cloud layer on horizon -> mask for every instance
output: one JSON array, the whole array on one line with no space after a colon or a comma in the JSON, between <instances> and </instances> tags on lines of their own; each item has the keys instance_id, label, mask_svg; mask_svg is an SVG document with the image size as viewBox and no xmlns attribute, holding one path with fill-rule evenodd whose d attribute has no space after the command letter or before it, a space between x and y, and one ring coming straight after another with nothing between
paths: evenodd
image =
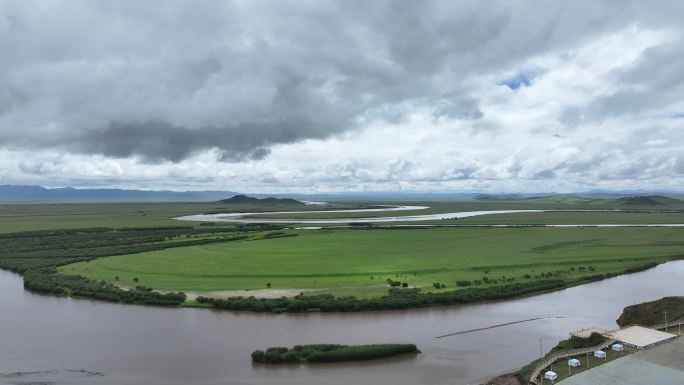
<instances>
[{"instance_id":1,"label":"cloud layer on horizon","mask_svg":"<svg viewBox=\"0 0 684 385\"><path fill-rule=\"evenodd\" d=\"M610 1L481 3L444 1L422 2L340 2L168 1L161 3L125 1L46 1L8 1L0 4L0 49L6 53L0 60L0 183L195 189L214 188L251 191L430 190L484 189L567 191L588 188L634 188L677 189L684 185L684 28L678 18L684 7L673 2Z\"/></svg>"}]
</instances>

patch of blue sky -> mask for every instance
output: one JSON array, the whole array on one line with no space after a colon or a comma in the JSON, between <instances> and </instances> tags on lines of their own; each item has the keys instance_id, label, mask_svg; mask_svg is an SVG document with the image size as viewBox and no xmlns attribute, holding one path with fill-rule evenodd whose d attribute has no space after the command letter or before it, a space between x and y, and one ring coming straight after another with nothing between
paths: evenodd
<instances>
[{"instance_id":1,"label":"patch of blue sky","mask_svg":"<svg viewBox=\"0 0 684 385\"><path fill-rule=\"evenodd\" d=\"M532 85L535 78L536 78L544 72L543 70L536 68L535 69L523 70L518 71L515 75L498 81L496 85L506 86L512 90L516 90L522 87L528 87Z\"/></svg>"}]
</instances>

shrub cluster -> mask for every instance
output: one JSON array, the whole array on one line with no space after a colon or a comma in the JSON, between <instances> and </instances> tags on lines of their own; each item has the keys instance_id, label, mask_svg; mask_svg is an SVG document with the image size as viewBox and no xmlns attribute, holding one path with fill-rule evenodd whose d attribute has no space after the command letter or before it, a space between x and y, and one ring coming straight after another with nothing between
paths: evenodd
<instances>
[{"instance_id":1,"label":"shrub cluster","mask_svg":"<svg viewBox=\"0 0 684 385\"><path fill-rule=\"evenodd\" d=\"M410 285L407 282L395 281L390 278L387 278L386 281L389 286L394 288L401 287L406 288Z\"/></svg>"},{"instance_id":2,"label":"shrub cluster","mask_svg":"<svg viewBox=\"0 0 684 385\"><path fill-rule=\"evenodd\" d=\"M235 241L249 238L243 234L233 234L237 230L230 228L222 228L154 227L156 228L124 228L120 229L104 228L40 231L0 234L0 267L21 273L30 268L49 266L58 266L82 260L93 259L98 257L137 253L175 247L188 246L220 242ZM197 239L187 238L190 236L203 236Z\"/></svg>"},{"instance_id":3,"label":"shrub cluster","mask_svg":"<svg viewBox=\"0 0 684 385\"><path fill-rule=\"evenodd\" d=\"M57 274L54 268L30 269L25 273L24 282L24 287L30 291L59 295L67 295L91 298L105 301L121 303L166 306L178 306L186 300L186 296L183 292L175 293L158 293L149 288L138 286L128 291L102 281L96 281L77 275L71 275Z\"/></svg>"},{"instance_id":4,"label":"shrub cluster","mask_svg":"<svg viewBox=\"0 0 684 385\"><path fill-rule=\"evenodd\" d=\"M357 361L377 359L402 354L406 354L411 353L415 354L420 353L415 344L388 344L358 345L354 346L346 345L324 344L317 344L313 345L297 345L290 349L283 347L272 347L265 350L256 350L251 355L253 362L270 364L291 363L325 363L349 361Z\"/></svg>"},{"instance_id":5,"label":"shrub cluster","mask_svg":"<svg viewBox=\"0 0 684 385\"><path fill-rule=\"evenodd\" d=\"M274 232L269 232L264 234L263 237L265 239L284 238L291 237L295 237L299 235L295 233L287 233L280 231L276 231Z\"/></svg>"}]
</instances>

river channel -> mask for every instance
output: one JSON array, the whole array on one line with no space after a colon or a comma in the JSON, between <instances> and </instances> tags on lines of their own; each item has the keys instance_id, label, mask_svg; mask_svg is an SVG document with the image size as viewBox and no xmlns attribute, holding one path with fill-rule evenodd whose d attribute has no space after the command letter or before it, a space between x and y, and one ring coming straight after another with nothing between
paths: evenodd
<instances>
[{"instance_id":1,"label":"river channel","mask_svg":"<svg viewBox=\"0 0 684 385\"><path fill-rule=\"evenodd\" d=\"M188 384L360 385L475 384L501 373L514 370L539 356L539 338L546 352L572 330L592 325L611 329L624 306L672 295L684 295L684 260L664 264L650 270L545 294L511 300L470 305L400 311L335 314L268 314L238 313L189 308L173 309L113 304L94 301L37 295L24 291L21 276L0 270L0 384L34 383L131 385ZM423 353L414 358L402 358L371 363L273 367L253 365L249 356L253 350L268 347L321 342L354 344L392 342L416 343ZM512 322L507 326L436 338L463 331Z\"/></svg>"}]
</instances>

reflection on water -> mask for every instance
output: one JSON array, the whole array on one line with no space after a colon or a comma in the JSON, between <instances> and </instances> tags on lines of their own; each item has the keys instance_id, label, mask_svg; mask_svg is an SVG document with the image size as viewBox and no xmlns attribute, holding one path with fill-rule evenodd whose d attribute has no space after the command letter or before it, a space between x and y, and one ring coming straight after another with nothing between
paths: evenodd
<instances>
[{"instance_id":1,"label":"reflection on water","mask_svg":"<svg viewBox=\"0 0 684 385\"><path fill-rule=\"evenodd\" d=\"M684 295L684 261L669 262L647 271L541 295L514 300L473 305L390 312L342 314L263 314L222 312L203 309L168 309L121 305L37 295L24 291L20 276L0 270L0 380L2 384L33 381L82 384L237 384L358 385L471 384L519 367L539 356L539 338L547 351L570 331L590 325L612 327L624 306L670 295ZM250 354L254 349L309 343L379 343L383 342L416 343L424 353L414 358L404 358L368 363L272 367L251 364ZM440 338L436 336L505 323L510 325ZM11 373L36 371L40 374L23 373L21 377L6 377ZM538 317L542 319L527 322L511 323Z\"/></svg>"}]
</instances>

